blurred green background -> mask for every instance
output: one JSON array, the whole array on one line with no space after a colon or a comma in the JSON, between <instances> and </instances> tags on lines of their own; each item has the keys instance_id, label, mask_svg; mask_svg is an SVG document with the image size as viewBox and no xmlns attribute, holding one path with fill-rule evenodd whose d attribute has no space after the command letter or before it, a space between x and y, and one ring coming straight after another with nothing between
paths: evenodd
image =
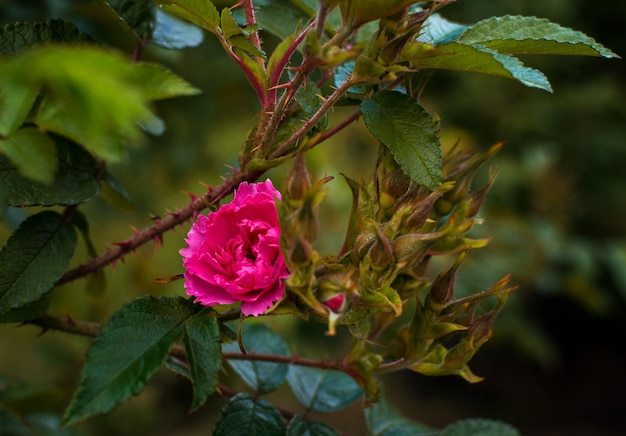
<instances>
[{"instance_id":1,"label":"blurred green background","mask_svg":"<svg viewBox=\"0 0 626 436\"><path fill-rule=\"evenodd\" d=\"M493 338L472 361L473 371L487 380L474 386L454 377L432 378L406 373L390 375L384 379L392 403L410 418L438 427L467 416L506 420L528 435L625 435L623 396L626 385L626 175L626 66L623 61L572 57L527 57L526 63L545 72L554 87L553 95L498 78L439 71L430 80L422 97L424 106L441 116L444 148L460 140L463 147L482 151L499 139L508 143L491 164L501 172L481 214L485 221L475 235L494 237L488 248L474 251L458 276L460 292L482 290L509 272L519 287L497 321ZM187 203L184 192L203 193L200 182L215 184L236 165L237 148L254 122L258 105L249 85L209 34L200 46L175 52L148 46L144 59L162 62L202 91L203 95L160 102L156 110L168 125L165 133L132 150L128 161L109 168L133 198L133 209L121 208L100 198L80 207L90 221L94 243L99 250L132 234L131 225L140 229L151 223L150 215L160 215ZM0 397L20 410L61 412L76 386L89 341L54 332L44 334L30 326L0 325ZM183 271L178 253L189 225L166 234L163 248L143 247L121 264L105 270L106 290L93 278L55 290L52 312L101 322L122 304L144 293L183 295L182 282L157 287L151 280ZM192 394L188 382L162 370L141 395L118 408L114 413L77 426L77 432L95 435L179 435L208 434L222 401L218 398L190 416L187 412ZM446 18L465 23L504 14L536 15L584 32L622 56L626 53L626 3L573 0L462 0L442 10ZM338 173L368 177L376 157L376 145L360 123L320 146L308 157L313 174L335 176L321 210L321 233L318 249L324 254L339 250L350 205L350 192ZM0 0L1 23L61 16L117 45L113 26L100 16L94 1ZM325 338L322 327L273 321L290 344L304 344L310 356L338 348L344 338ZM362 411L355 407L326 418L351 435L363 434ZM28 211L10 210L0 228L2 242ZM24 382L13 398L2 398L2 384ZM289 392L281 391L274 398L278 404L292 404ZM279 185L285 171L279 169L269 175ZM87 259L84 245L76 256L76 264ZM264 34L265 43L276 44L275 38Z\"/></svg>"}]
</instances>

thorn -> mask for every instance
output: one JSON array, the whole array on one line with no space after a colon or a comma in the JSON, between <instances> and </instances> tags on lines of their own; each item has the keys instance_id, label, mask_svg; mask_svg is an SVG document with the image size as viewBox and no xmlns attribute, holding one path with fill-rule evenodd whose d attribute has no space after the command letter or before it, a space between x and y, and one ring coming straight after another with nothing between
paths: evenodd
<instances>
[{"instance_id":1,"label":"thorn","mask_svg":"<svg viewBox=\"0 0 626 436\"><path fill-rule=\"evenodd\" d=\"M121 250L128 250L131 245L131 243L129 240L125 240L125 241L110 243L113 245L120 247Z\"/></svg>"},{"instance_id":2,"label":"thorn","mask_svg":"<svg viewBox=\"0 0 626 436\"><path fill-rule=\"evenodd\" d=\"M270 91L279 89L288 88L290 85L291 87L291 82L285 82L287 83L279 84L269 88L268 90Z\"/></svg>"},{"instance_id":3,"label":"thorn","mask_svg":"<svg viewBox=\"0 0 626 436\"><path fill-rule=\"evenodd\" d=\"M158 248L159 244L159 242L162 247L163 245L163 235L162 233L154 236L154 247L155 253Z\"/></svg>"},{"instance_id":4,"label":"thorn","mask_svg":"<svg viewBox=\"0 0 626 436\"><path fill-rule=\"evenodd\" d=\"M67 313L65 314L66 322L69 324L73 326L77 325L76 324L75 320L68 314Z\"/></svg>"},{"instance_id":5,"label":"thorn","mask_svg":"<svg viewBox=\"0 0 626 436\"><path fill-rule=\"evenodd\" d=\"M140 231L135 227L131 225L132 226L130 226L133 231L136 234L134 235L139 235Z\"/></svg>"},{"instance_id":6,"label":"thorn","mask_svg":"<svg viewBox=\"0 0 626 436\"><path fill-rule=\"evenodd\" d=\"M194 194L187 191L183 191L184 194L186 195L193 201L197 199L197 196Z\"/></svg>"},{"instance_id":7,"label":"thorn","mask_svg":"<svg viewBox=\"0 0 626 436\"><path fill-rule=\"evenodd\" d=\"M161 222L161 218L160 217L156 215L150 214L149 216L151 220L158 224Z\"/></svg>"}]
</instances>

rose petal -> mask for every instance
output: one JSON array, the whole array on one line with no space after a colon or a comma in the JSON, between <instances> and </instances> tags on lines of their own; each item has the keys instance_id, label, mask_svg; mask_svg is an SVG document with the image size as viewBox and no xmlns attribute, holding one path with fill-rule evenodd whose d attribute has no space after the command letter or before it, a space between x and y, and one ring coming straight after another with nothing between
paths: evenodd
<instances>
[{"instance_id":1,"label":"rose petal","mask_svg":"<svg viewBox=\"0 0 626 436\"><path fill-rule=\"evenodd\" d=\"M212 212L207 216L199 216L197 221L193 224L185 240L189 246L180 250L185 270L185 287L188 294L195 297L199 303L206 305L241 303L242 314L257 316L266 311L283 296L285 288L283 280L289 275L280 246L280 230L278 213L275 201L281 198L280 194L273 186L270 180L260 183L251 184L243 182L236 191L232 202L222 206L217 212Z\"/></svg>"}]
</instances>

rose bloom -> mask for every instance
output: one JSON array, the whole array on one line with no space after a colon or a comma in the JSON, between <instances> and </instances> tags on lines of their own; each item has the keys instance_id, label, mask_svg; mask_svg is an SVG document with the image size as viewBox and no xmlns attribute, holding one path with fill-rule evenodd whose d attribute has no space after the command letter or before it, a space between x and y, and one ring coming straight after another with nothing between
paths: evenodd
<instances>
[{"instance_id":1,"label":"rose bloom","mask_svg":"<svg viewBox=\"0 0 626 436\"><path fill-rule=\"evenodd\" d=\"M207 216L200 215L185 239L189 248L180 249L183 261L186 292L201 304L209 306L241 302L241 313L256 316L265 312L283 297L285 286L283 280L289 275L280 246L280 229L275 199L281 199L280 193L273 187L271 180L251 185L244 181L235 192L233 201Z\"/></svg>"}]
</instances>

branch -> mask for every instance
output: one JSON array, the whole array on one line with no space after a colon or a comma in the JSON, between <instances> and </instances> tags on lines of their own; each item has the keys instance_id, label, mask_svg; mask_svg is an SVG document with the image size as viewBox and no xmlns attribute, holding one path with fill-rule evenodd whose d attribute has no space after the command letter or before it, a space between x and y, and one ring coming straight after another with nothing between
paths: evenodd
<instances>
[{"instance_id":1,"label":"branch","mask_svg":"<svg viewBox=\"0 0 626 436\"><path fill-rule=\"evenodd\" d=\"M306 150L308 151L327 139L331 137L346 127L350 124L358 119L360 115L360 110L357 110L338 124L331 128L317 135L313 136L307 144Z\"/></svg>"},{"instance_id":2,"label":"branch","mask_svg":"<svg viewBox=\"0 0 626 436\"><path fill-rule=\"evenodd\" d=\"M246 17L246 26L254 26L257 24L255 14L254 7L251 0L243 0L243 5ZM257 49L261 50L261 41L260 41L258 29L256 29L250 36L250 40Z\"/></svg>"},{"instance_id":3,"label":"branch","mask_svg":"<svg viewBox=\"0 0 626 436\"><path fill-rule=\"evenodd\" d=\"M223 352L222 354L225 360L240 360L261 361L311 367L323 369L335 370L339 371L346 372L346 366L339 362L320 359L313 359L296 356L290 356L255 353L250 353L242 354L238 352Z\"/></svg>"},{"instance_id":4,"label":"branch","mask_svg":"<svg viewBox=\"0 0 626 436\"><path fill-rule=\"evenodd\" d=\"M155 220L154 224L136 232L135 236L121 242L116 243L101 255L66 272L56 284L58 286L75 280L97 271L109 264L122 259L127 254L149 241L162 238L163 233L192 218L199 212L207 207L216 203L230 193L243 181L252 181L259 177L263 172L245 173L235 170L231 176L223 181L220 185L201 196L193 199L191 203L176 211L169 213L166 217Z\"/></svg>"},{"instance_id":5,"label":"branch","mask_svg":"<svg viewBox=\"0 0 626 436\"><path fill-rule=\"evenodd\" d=\"M347 79L340 87L335 89L323 102L319 109L292 135L273 152L268 159L274 159L283 155L290 147L296 143L310 130L314 127L317 123L334 105L337 101L354 83Z\"/></svg>"},{"instance_id":6,"label":"branch","mask_svg":"<svg viewBox=\"0 0 626 436\"><path fill-rule=\"evenodd\" d=\"M49 330L54 330L87 337L95 338L101 329L101 325L98 323L75 320L68 316L63 317L45 314L39 318L24 322L24 324L34 325L42 328L42 334Z\"/></svg>"}]
</instances>

